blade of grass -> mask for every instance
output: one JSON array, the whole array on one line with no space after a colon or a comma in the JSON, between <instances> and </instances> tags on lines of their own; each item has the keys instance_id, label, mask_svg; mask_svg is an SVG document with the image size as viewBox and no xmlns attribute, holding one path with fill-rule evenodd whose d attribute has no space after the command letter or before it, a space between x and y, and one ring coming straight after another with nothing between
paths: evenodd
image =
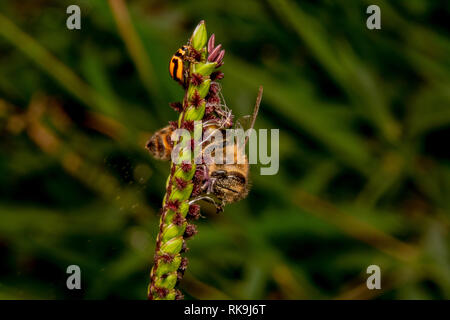
<instances>
[{"instance_id":1,"label":"blade of grass","mask_svg":"<svg viewBox=\"0 0 450 320\"><path fill-rule=\"evenodd\" d=\"M400 134L400 130L391 115L383 98L383 92L379 90L374 77L353 52L348 44L342 42L335 45L329 40L330 38L324 28L314 19L307 14L297 5L288 0L271 0L269 3L282 19L288 23L309 48L318 61L319 61L335 80L337 84L341 86L353 100L353 104L377 126L382 136L392 142L397 140Z\"/></svg>"},{"instance_id":2,"label":"blade of grass","mask_svg":"<svg viewBox=\"0 0 450 320\"><path fill-rule=\"evenodd\" d=\"M148 55L147 55L140 39L132 23L127 6L123 0L108 0L109 4L118 28L120 34L133 61L136 67L140 77L145 87L157 103L159 99L158 81Z\"/></svg>"},{"instance_id":3,"label":"blade of grass","mask_svg":"<svg viewBox=\"0 0 450 320\"><path fill-rule=\"evenodd\" d=\"M79 78L73 71L61 62L54 56L31 37L25 33L6 17L0 13L0 35L2 36L14 46L38 65L41 69L52 77L70 93L83 103L92 108L112 116L118 117L120 113L120 107L112 100L107 99L96 92Z\"/></svg>"},{"instance_id":4,"label":"blade of grass","mask_svg":"<svg viewBox=\"0 0 450 320\"><path fill-rule=\"evenodd\" d=\"M298 188L293 199L294 203L308 212L320 217L333 224L350 236L374 247L389 255L406 262L412 262L418 257L419 253L417 248L401 241L352 216L340 212L339 210L329 203L303 191Z\"/></svg>"},{"instance_id":5,"label":"blade of grass","mask_svg":"<svg viewBox=\"0 0 450 320\"><path fill-rule=\"evenodd\" d=\"M235 58L229 56L227 62L226 67L227 77L232 78L233 83L237 83L241 86L244 85L248 87L255 88L257 83L261 83L266 90L264 101L276 112L299 125L331 150L340 160L361 172L367 174L372 160L369 155L369 151L361 138L353 132L340 121L337 121L336 117L330 117L323 107L326 102L321 102L310 96L298 86L280 82L280 80L271 75ZM263 105L262 110L266 107ZM248 76L251 73L252 77Z\"/></svg>"}]
</instances>

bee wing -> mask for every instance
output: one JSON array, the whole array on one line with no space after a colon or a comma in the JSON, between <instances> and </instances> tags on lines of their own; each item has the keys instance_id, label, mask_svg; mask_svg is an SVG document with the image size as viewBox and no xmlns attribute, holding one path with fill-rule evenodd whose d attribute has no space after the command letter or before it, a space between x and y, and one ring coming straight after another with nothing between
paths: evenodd
<instances>
[{"instance_id":1,"label":"bee wing","mask_svg":"<svg viewBox=\"0 0 450 320\"><path fill-rule=\"evenodd\" d=\"M241 128L245 130L252 129L254 126L259 109L260 104L262 98L263 88L264 87L260 86L253 113L250 117L250 115L239 118L236 122L236 124L237 128ZM248 140L249 137L247 136L245 141L245 145L247 144Z\"/></svg>"},{"instance_id":2,"label":"bee wing","mask_svg":"<svg viewBox=\"0 0 450 320\"><path fill-rule=\"evenodd\" d=\"M237 128L241 128L245 130L252 129L256 120L256 117L259 111L259 107L261 102L263 90L263 86L260 86L253 113L252 115L243 116L236 121L236 126Z\"/></svg>"},{"instance_id":3,"label":"bee wing","mask_svg":"<svg viewBox=\"0 0 450 320\"><path fill-rule=\"evenodd\" d=\"M250 115L245 115L247 116L243 116L237 119L235 123L235 128L238 129L242 129L245 131L251 128L252 120L252 116Z\"/></svg>"}]
</instances>

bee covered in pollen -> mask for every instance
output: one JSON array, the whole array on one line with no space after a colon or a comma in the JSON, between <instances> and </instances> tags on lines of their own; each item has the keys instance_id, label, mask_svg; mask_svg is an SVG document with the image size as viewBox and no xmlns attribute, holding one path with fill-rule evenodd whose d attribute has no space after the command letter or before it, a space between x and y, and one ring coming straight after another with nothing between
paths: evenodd
<instances>
[{"instance_id":1,"label":"bee covered in pollen","mask_svg":"<svg viewBox=\"0 0 450 320\"><path fill-rule=\"evenodd\" d=\"M217 144L211 155L219 154L223 159L222 163L209 162L198 165L196 176L199 187L199 194L195 195L191 203L201 200L205 200L214 203L218 211L223 210L223 206L227 204L236 202L245 198L250 190L249 175L250 166L245 151L245 146L249 140L247 135L243 148L232 141L223 140L217 148ZM173 144L170 137L175 129L173 126L167 126L154 134L147 144L147 148L156 159L165 160L170 160L173 148ZM219 118L204 122L203 127L207 132L218 131L225 135L225 129L229 128L230 122L232 118L231 110L224 105L220 105L215 111ZM247 129L252 129L255 122L262 96L262 87L260 87L254 110L253 115L244 117L249 123ZM214 145L210 138L212 134L208 134L201 143L202 149L202 155L210 147ZM228 148L234 148L233 153L235 162L231 163L226 163L225 159ZM240 126L242 121L237 121L237 125ZM237 159L243 159L238 162Z\"/></svg>"},{"instance_id":2,"label":"bee covered in pollen","mask_svg":"<svg viewBox=\"0 0 450 320\"><path fill-rule=\"evenodd\" d=\"M227 204L236 202L245 198L248 194L250 188L249 177L249 171L250 167L247 156L245 153L245 147L248 141L248 135L243 146L236 144L233 137L233 141L226 141L220 142L220 147L215 149L211 155L214 157L217 153L222 159L221 163L210 162L200 166L199 170L201 170L203 175L203 184L201 188L203 194L198 198L201 200L206 200L214 203L218 211L223 210L223 206ZM253 115L244 117L236 122L236 126L246 130L253 129L259 109L262 96L262 87L260 87L254 110ZM234 158L232 163L226 163L225 158L227 157L229 147L234 149L230 152ZM207 196L214 195L219 201L218 205L214 200L205 198L205 194ZM214 142L204 148L203 153L209 146L213 147ZM214 130L226 131L218 128ZM242 125L246 122L246 128Z\"/></svg>"}]
</instances>

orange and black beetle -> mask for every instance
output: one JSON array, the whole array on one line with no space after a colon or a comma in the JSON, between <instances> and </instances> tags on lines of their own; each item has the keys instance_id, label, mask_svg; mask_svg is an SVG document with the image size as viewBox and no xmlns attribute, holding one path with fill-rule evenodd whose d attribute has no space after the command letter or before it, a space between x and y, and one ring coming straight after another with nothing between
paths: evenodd
<instances>
[{"instance_id":1,"label":"orange and black beetle","mask_svg":"<svg viewBox=\"0 0 450 320\"><path fill-rule=\"evenodd\" d=\"M184 59L189 48L189 46L185 45L181 46L177 51L172 57L169 64L169 72L172 78L178 82L182 85L184 85Z\"/></svg>"}]
</instances>

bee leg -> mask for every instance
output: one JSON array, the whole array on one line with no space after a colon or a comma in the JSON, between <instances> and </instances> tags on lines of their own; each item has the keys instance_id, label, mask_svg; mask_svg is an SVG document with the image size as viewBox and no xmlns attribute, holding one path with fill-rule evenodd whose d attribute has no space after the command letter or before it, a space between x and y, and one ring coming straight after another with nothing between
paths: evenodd
<instances>
[{"instance_id":1,"label":"bee leg","mask_svg":"<svg viewBox=\"0 0 450 320\"><path fill-rule=\"evenodd\" d=\"M203 176L202 178L204 182L201 188L202 191L204 191L208 190L207 193L208 194L212 192L209 192L211 183L211 179L209 175L208 169L205 164L202 164L201 167L202 173L203 171Z\"/></svg>"},{"instance_id":2,"label":"bee leg","mask_svg":"<svg viewBox=\"0 0 450 320\"><path fill-rule=\"evenodd\" d=\"M223 211L223 207L222 203L218 203L212 198L208 196L199 196L189 201L189 205L198 201L203 200L210 203L214 205L216 209L216 213L224 212Z\"/></svg>"},{"instance_id":3,"label":"bee leg","mask_svg":"<svg viewBox=\"0 0 450 320\"><path fill-rule=\"evenodd\" d=\"M202 164L198 166L202 168L201 169L203 173L203 180L209 180L209 176L208 169L205 164Z\"/></svg>"},{"instance_id":4,"label":"bee leg","mask_svg":"<svg viewBox=\"0 0 450 320\"><path fill-rule=\"evenodd\" d=\"M209 190L210 181L207 181L202 185L201 190L203 191L208 190L207 192L208 194L211 192L208 192Z\"/></svg>"},{"instance_id":5,"label":"bee leg","mask_svg":"<svg viewBox=\"0 0 450 320\"><path fill-rule=\"evenodd\" d=\"M194 198L189 201L189 205L190 205L201 200L207 201L208 202L216 204L215 203L215 202L211 197L207 196L199 196Z\"/></svg>"},{"instance_id":6,"label":"bee leg","mask_svg":"<svg viewBox=\"0 0 450 320\"><path fill-rule=\"evenodd\" d=\"M224 210L224 208L222 204L218 205L216 205L216 211L217 215L218 213L222 213Z\"/></svg>"},{"instance_id":7,"label":"bee leg","mask_svg":"<svg viewBox=\"0 0 450 320\"><path fill-rule=\"evenodd\" d=\"M201 188L201 190L206 192L206 194L209 194L213 193L214 183L215 185L216 179L217 178L212 178L208 177L205 181Z\"/></svg>"},{"instance_id":8,"label":"bee leg","mask_svg":"<svg viewBox=\"0 0 450 320\"><path fill-rule=\"evenodd\" d=\"M207 194L209 194L213 193L214 187L214 183L215 185L216 180L215 178L211 178L206 182L207 186Z\"/></svg>"}]
</instances>

